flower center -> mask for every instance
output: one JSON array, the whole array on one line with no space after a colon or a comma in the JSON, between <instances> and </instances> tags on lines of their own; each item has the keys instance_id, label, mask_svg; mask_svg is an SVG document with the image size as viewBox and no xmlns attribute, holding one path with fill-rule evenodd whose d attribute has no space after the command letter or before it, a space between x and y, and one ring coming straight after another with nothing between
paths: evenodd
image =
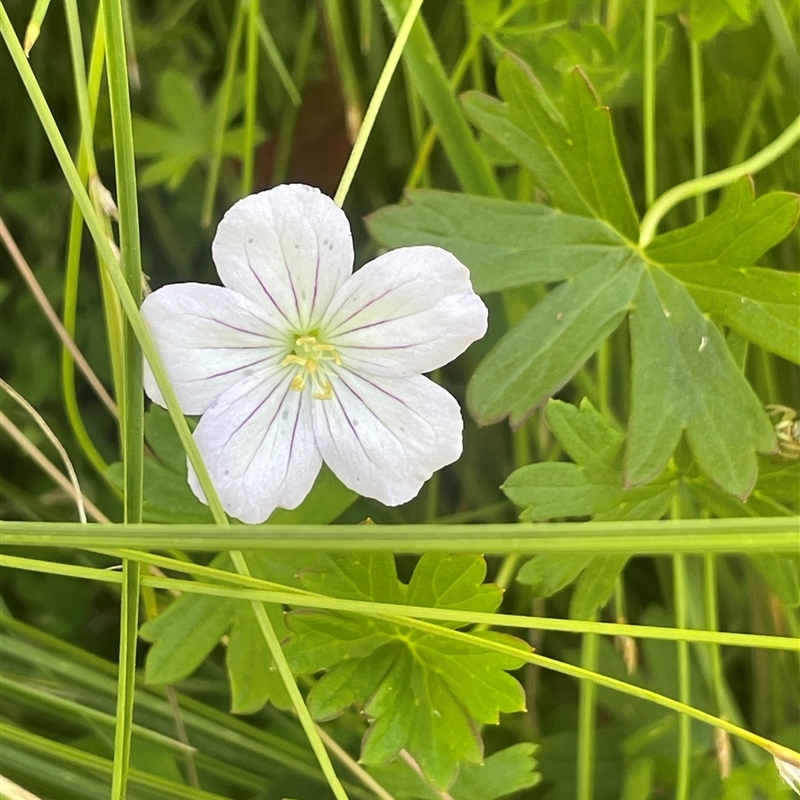
<instances>
[{"instance_id":1,"label":"flower center","mask_svg":"<svg viewBox=\"0 0 800 800\"><path fill-rule=\"evenodd\" d=\"M328 376L331 362L336 365L341 365L342 361L340 355L332 345L319 342L316 335L304 335L296 338L293 352L286 356L281 363L282 366L296 366L297 370L290 384L290 388L297 391L303 390L309 381L314 390L312 394L314 399L327 400L333 398L333 388Z\"/></svg>"}]
</instances>

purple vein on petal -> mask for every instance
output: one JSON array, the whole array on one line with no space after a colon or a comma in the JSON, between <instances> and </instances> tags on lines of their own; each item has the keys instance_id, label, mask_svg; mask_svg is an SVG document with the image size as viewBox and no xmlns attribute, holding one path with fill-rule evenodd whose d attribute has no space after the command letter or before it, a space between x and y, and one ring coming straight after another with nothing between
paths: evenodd
<instances>
[{"instance_id":1,"label":"purple vein on petal","mask_svg":"<svg viewBox=\"0 0 800 800\"><path fill-rule=\"evenodd\" d=\"M292 324L281 307L275 300L272 295L266 287L253 267L247 248L247 244L245 242L245 251L249 270L261 288L264 293L276 309L290 326Z\"/></svg>"},{"instance_id":2,"label":"purple vein on petal","mask_svg":"<svg viewBox=\"0 0 800 800\"><path fill-rule=\"evenodd\" d=\"M377 421L392 434L392 435L402 446L403 442L394 431L370 406L364 399L343 376L340 372L338 376L341 382L351 393L355 398L359 400L362 404ZM407 408L407 404L362 375L357 376L366 383ZM349 417L341 401L339 405L350 423ZM355 430L351 423L354 432L355 434Z\"/></svg>"},{"instance_id":3,"label":"purple vein on petal","mask_svg":"<svg viewBox=\"0 0 800 800\"><path fill-rule=\"evenodd\" d=\"M382 299L395 290L393 289L389 289L380 295L371 299L365 304L354 311L347 317L341 321L339 323L336 328L331 330L329 335L336 335L340 328L357 315L376 302ZM333 319L341 310L344 304L344 302L331 317Z\"/></svg>"},{"instance_id":4,"label":"purple vein on petal","mask_svg":"<svg viewBox=\"0 0 800 800\"><path fill-rule=\"evenodd\" d=\"M304 324L301 316L298 298L295 286L293 280L291 270L289 266L283 246L283 242L281 237L279 237L279 244L284 265L292 292L296 309L298 322L301 326Z\"/></svg>"},{"instance_id":5,"label":"purple vein on petal","mask_svg":"<svg viewBox=\"0 0 800 800\"><path fill-rule=\"evenodd\" d=\"M315 230L315 236L317 247L317 252L315 273L314 286L310 311L309 324L313 319L315 310L318 291L319 280L320 260L320 252L319 235Z\"/></svg>"},{"instance_id":6,"label":"purple vein on petal","mask_svg":"<svg viewBox=\"0 0 800 800\"><path fill-rule=\"evenodd\" d=\"M331 330L331 335L342 335L366 328L414 316L421 312L416 311L410 314L405 314L380 320L376 322L342 331L341 328L348 322L375 303L393 293L415 283L416 279L415 278L388 289L381 294L371 299L344 319L339 322L336 328ZM344 304L342 304L335 313L331 315L331 320L340 312Z\"/></svg>"},{"instance_id":7,"label":"purple vein on petal","mask_svg":"<svg viewBox=\"0 0 800 800\"><path fill-rule=\"evenodd\" d=\"M258 365L269 359L269 357L265 357L249 363L203 377L193 378L181 382L186 383L193 383L208 380L227 375Z\"/></svg>"},{"instance_id":8,"label":"purple vein on petal","mask_svg":"<svg viewBox=\"0 0 800 800\"><path fill-rule=\"evenodd\" d=\"M267 396L262 399L247 415L243 421L232 431L225 443L226 447L232 438L236 434L255 416L278 389L283 381L279 381L269 392ZM255 385L242 396L243 397L261 387L266 382L266 378Z\"/></svg>"},{"instance_id":9,"label":"purple vein on petal","mask_svg":"<svg viewBox=\"0 0 800 800\"><path fill-rule=\"evenodd\" d=\"M263 445L265 440L272 429L279 412L283 408L286 398L291 390L288 384L283 397L277 405L275 412L270 420L264 428L259 444L254 450L245 471L249 470L252 465L253 461ZM273 437L270 455L270 459L274 452L277 440L277 437ZM299 416L299 411L302 401L301 397L298 406L298 415L296 418L296 423ZM284 477L284 482L288 469L288 463Z\"/></svg>"}]
</instances>

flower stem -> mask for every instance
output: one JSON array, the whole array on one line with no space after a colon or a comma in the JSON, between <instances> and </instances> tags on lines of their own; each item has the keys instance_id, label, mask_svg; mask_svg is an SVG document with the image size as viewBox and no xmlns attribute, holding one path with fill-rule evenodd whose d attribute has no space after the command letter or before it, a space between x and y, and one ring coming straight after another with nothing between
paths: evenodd
<instances>
[{"instance_id":1,"label":"flower stem","mask_svg":"<svg viewBox=\"0 0 800 800\"><path fill-rule=\"evenodd\" d=\"M673 187L659 197L649 208L642 221L639 245L644 248L653 240L659 223L670 210L682 201L701 193L705 193L727 185L748 174L756 173L773 162L791 148L800 138L800 116L798 116L776 139L760 151L740 164L683 183Z\"/></svg>"}]
</instances>

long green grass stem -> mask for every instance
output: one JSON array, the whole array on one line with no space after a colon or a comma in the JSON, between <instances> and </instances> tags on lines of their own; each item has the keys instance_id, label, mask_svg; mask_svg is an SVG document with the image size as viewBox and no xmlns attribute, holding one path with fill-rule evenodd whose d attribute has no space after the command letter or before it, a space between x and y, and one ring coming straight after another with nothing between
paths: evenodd
<instances>
[{"instance_id":1,"label":"long green grass stem","mask_svg":"<svg viewBox=\"0 0 800 800\"><path fill-rule=\"evenodd\" d=\"M255 149L256 135L256 119L258 88L258 40L260 13L260 0L249 0L247 16L246 60L245 106L241 185L241 193L243 197L253 192L254 180Z\"/></svg>"},{"instance_id":2,"label":"long green grass stem","mask_svg":"<svg viewBox=\"0 0 800 800\"><path fill-rule=\"evenodd\" d=\"M678 713L683 714L713 727L718 727L790 762L800 763L800 753L772 741L732 723L680 701L602 674L589 672L583 668L534 653L529 653L500 641L487 639L419 619L380 613L380 617L392 623L475 646L490 651L503 654L581 680L587 680L615 691L653 703ZM278 593L257 592L245 590L224 590L219 586L208 586L209 594L220 595L224 593L242 599L255 599L268 602L295 602L290 599L282 599ZM147 576L142 579L143 583L154 586L181 586L187 591L197 591L203 586L191 581L176 581L164 578ZM419 609L400 606L401 613L419 612ZM325 601L337 601L337 598L325 597ZM340 604L355 602L339 600ZM448 609L435 609L446 613Z\"/></svg>"},{"instance_id":3,"label":"long green grass stem","mask_svg":"<svg viewBox=\"0 0 800 800\"><path fill-rule=\"evenodd\" d=\"M50 4L50 0L36 0L31 16L24 35L24 52L27 57L39 36L43 22Z\"/></svg>"},{"instance_id":4,"label":"long green grass stem","mask_svg":"<svg viewBox=\"0 0 800 800\"><path fill-rule=\"evenodd\" d=\"M376 119L395 71L421 7L423 0L412 0L398 29L396 37L378 81L358 132L334 198L337 205L342 206L348 193Z\"/></svg>"},{"instance_id":5,"label":"long green grass stem","mask_svg":"<svg viewBox=\"0 0 800 800\"><path fill-rule=\"evenodd\" d=\"M656 196L656 142L655 138L656 108L656 73L655 50L656 12L656 0L645 0L644 29L644 62L643 66L644 82L643 109L643 136L645 192L645 205L650 207Z\"/></svg>"},{"instance_id":6,"label":"long green grass stem","mask_svg":"<svg viewBox=\"0 0 800 800\"><path fill-rule=\"evenodd\" d=\"M691 768L691 719L682 713L678 720L678 751L675 800L686 800L689 796L689 783ZM687 626L687 586L685 557L679 553L673 557L674 579L674 596L676 628L683 631ZM677 644L678 682L678 694L680 702L688 706L691 705L691 680L689 642L680 639Z\"/></svg>"},{"instance_id":7,"label":"long green grass stem","mask_svg":"<svg viewBox=\"0 0 800 800\"><path fill-rule=\"evenodd\" d=\"M109 93L119 214L120 246L120 265L129 292L137 308L141 301L142 279L137 188L124 23L123 0L103 0ZM112 800L122 800L126 797L130 756L138 627L140 564L125 560L123 564L123 588L121 608L118 692L111 796ZM124 331L124 393L120 403L123 448L124 514L126 524L138 524L142 519L144 406L142 383L142 355L139 343L130 325L126 325ZM87 96L83 102L85 119L81 122L88 134L91 125Z\"/></svg>"},{"instance_id":8,"label":"long green grass stem","mask_svg":"<svg viewBox=\"0 0 800 800\"><path fill-rule=\"evenodd\" d=\"M105 58L105 42L102 4L98 5L92 44L89 74L87 79L77 8L70 10L69 6L76 6L75 0L67 0L67 20L70 33L74 79L80 114L81 136L78 154L78 172L84 184L96 173L93 140L94 121ZM61 384L65 410L77 442L91 464L107 483L105 461L95 446L85 426L77 398L75 376L76 354L65 343L61 349ZM74 340L77 320L77 307L83 228L83 218L75 199L71 201L64 283L63 324L68 335ZM107 316L109 336L114 328L113 318ZM105 405L118 417L117 405L112 400L113 406ZM111 345L112 356L116 349Z\"/></svg>"},{"instance_id":9,"label":"long green grass stem","mask_svg":"<svg viewBox=\"0 0 800 800\"><path fill-rule=\"evenodd\" d=\"M691 37L689 42L690 50L692 98L693 155L694 167L694 179L701 178L705 172L705 122L703 88L703 75L702 44ZM698 194L695 198L695 216L698 220L704 218L706 211L705 194Z\"/></svg>"},{"instance_id":10,"label":"long green grass stem","mask_svg":"<svg viewBox=\"0 0 800 800\"><path fill-rule=\"evenodd\" d=\"M292 69L292 78L299 91L303 90L307 79L312 47L317 28L319 16L316 4L310 4L306 10L297 41L295 52L295 58ZM274 162L270 182L272 186L282 183L285 179L289 166L293 141L299 113L298 105L293 105L282 113L278 135Z\"/></svg>"},{"instance_id":11,"label":"long green grass stem","mask_svg":"<svg viewBox=\"0 0 800 800\"><path fill-rule=\"evenodd\" d=\"M490 163L478 145L456 99L455 94L444 70L439 53L433 41L423 18L419 17L413 26L403 56L415 87L419 93L433 124L437 127L443 148L462 188L469 193L502 197L502 193ZM392 27L398 31L407 10L404 0L381 0Z\"/></svg>"},{"instance_id":12,"label":"long green grass stem","mask_svg":"<svg viewBox=\"0 0 800 800\"><path fill-rule=\"evenodd\" d=\"M227 49L217 118L215 122L213 143L201 214L201 223L205 228L211 224L221 168L225 136L234 82L239 59L239 54L244 27L245 10L243 2L236 2L235 7L235 14L233 27Z\"/></svg>"},{"instance_id":13,"label":"long green grass stem","mask_svg":"<svg viewBox=\"0 0 800 800\"><path fill-rule=\"evenodd\" d=\"M426 131L405 184L405 189L412 189L419 185L427 173L429 162L433 149L438 137L438 128L432 124ZM472 29L469 39L463 49L449 78L449 82L454 92L458 90L469 67L477 61L482 34L479 29ZM516 0L496 18L496 27L500 27L517 13L527 4L528 0Z\"/></svg>"},{"instance_id":14,"label":"long green grass stem","mask_svg":"<svg viewBox=\"0 0 800 800\"><path fill-rule=\"evenodd\" d=\"M157 576L143 576L142 585L172 591L281 604L299 608L311 608L381 617L389 615L405 619L425 619L464 625L535 630L549 630L580 635L616 636L625 635L638 639L650 639L662 641L686 641L701 644L717 644L722 646L756 648L800 653L800 641L794 636L736 633L689 628L682 631L672 627L638 625L484 612L350 600L323 595L278 583L158 555L123 549L102 548L93 551L112 558L132 560L193 576L192 581ZM121 573L103 569L16 556L0 553L0 566L109 583L122 583Z\"/></svg>"},{"instance_id":15,"label":"long green grass stem","mask_svg":"<svg viewBox=\"0 0 800 800\"><path fill-rule=\"evenodd\" d=\"M747 148L759 118L759 114L770 89L771 83L769 79L773 73L778 59L778 50L775 46L771 47L755 91L752 96L747 106L740 129L733 147L731 151L730 162L735 164L743 160L747 152Z\"/></svg>"},{"instance_id":16,"label":"long green grass stem","mask_svg":"<svg viewBox=\"0 0 800 800\"><path fill-rule=\"evenodd\" d=\"M279 640L262 602L253 600L252 607L258 624L270 651L271 656L289 694L291 702L332 791L337 800L348 800L348 796L335 771L327 751L320 737L313 719L310 714L284 654ZM237 572L246 577L251 577L246 560L242 552L233 550L230 555Z\"/></svg>"},{"instance_id":17,"label":"long green grass stem","mask_svg":"<svg viewBox=\"0 0 800 800\"><path fill-rule=\"evenodd\" d=\"M268 524L240 526L221 531L218 525L224 525L225 514L217 525L179 523L173 524L145 523L134 526L99 525L77 526L73 523L0 520L0 546L40 546L93 548L118 547L165 550L176 548L190 551L257 550L262 551L279 550L343 552L355 550L394 553L457 552L497 554L519 553L523 554L584 552L588 554L669 555L675 553L700 554L796 553L799 516L779 517L573 523L504 523L433 525L406 524L365 526L356 524L323 525L301 524L286 526ZM188 457L205 469L190 433L184 447L194 449ZM207 495L212 512L217 520L216 503ZM165 380L160 390L173 391Z\"/></svg>"},{"instance_id":18,"label":"long green grass stem","mask_svg":"<svg viewBox=\"0 0 800 800\"><path fill-rule=\"evenodd\" d=\"M800 56L795 40L797 30L796 26L793 32L788 22L780 0L763 0L763 10L766 21L778 49L783 59L788 73L791 90L796 96L800 96Z\"/></svg>"},{"instance_id":19,"label":"long green grass stem","mask_svg":"<svg viewBox=\"0 0 800 800\"><path fill-rule=\"evenodd\" d=\"M597 691L597 684L590 680L580 680L578 731L577 796L578 800L592 800L594 796L595 750ZM599 637L594 634L583 634L581 649L581 668L592 673L597 673L599 659Z\"/></svg>"},{"instance_id":20,"label":"long green grass stem","mask_svg":"<svg viewBox=\"0 0 800 800\"><path fill-rule=\"evenodd\" d=\"M363 101L359 76L359 70L355 62L355 55L348 36L348 25L342 0L322 0L320 4L329 36L329 40L340 79L340 85L345 104L345 122L350 141L355 143L358 132L362 125Z\"/></svg>"},{"instance_id":21,"label":"long green grass stem","mask_svg":"<svg viewBox=\"0 0 800 800\"><path fill-rule=\"evenodd\" d=\"M122 6L121 0L103 0L104 6L107 65L119 214L120 246L120 264L130 294L137 308L141 302L142 284L141 254L136 173ZM123 435L125 502L125 522L135 524L141 520L143 473L143 451L144 409L142 379L142 355L139 343L131 327L126 325L124 335L124 370L125 374L124 393L120 407Z\"/></svg>"},{"instance_id":22,"label":"long green grass stem","mask_svg":"<svg viewBox=\"0 0 800 800\"><path fill-rule=\"evenodd\" d=\"M773 162L789 150L800 138L800 116L798 116L775 140L751 157L737 165L683 183L673 187L659 197L648 209L642 220L639 245L644 248L652 241L656 234L658 224L671 209L681 202L700 193L706 193L729 184L748 174L756 173Z\"/></svg>"},{"instance_id":23,"label":"long green grass stem","mask_svg":"<svg viewBox=\"0 0 800 800\"><path fill-rule=\"evenodd\" d=\"M258 24L258 31L260 42L278 77L294 107L301 105L301 98L297 87L285 64L267 24L259 9Z\"/></svg>"}]
</instances>

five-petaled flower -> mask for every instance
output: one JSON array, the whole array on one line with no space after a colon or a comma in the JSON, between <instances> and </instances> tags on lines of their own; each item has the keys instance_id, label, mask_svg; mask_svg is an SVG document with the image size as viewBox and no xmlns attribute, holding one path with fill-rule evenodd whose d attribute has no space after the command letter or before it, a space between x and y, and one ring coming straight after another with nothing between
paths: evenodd
<instances>
[{"instance_id":1,"label":"five-petaled flower","mask_svg":"<svg viewBox=\"0 0 800 800\"><path fill-rule=\"evenodd\" d=\"M194 283L168 285L148 295L141 308L184 414L203 415L193 434L226 512L248 523L263 522L277 506L293 509L308 495L324 460L344 484L363 495L393 506L411 500L434 471L456 460L462 452L462 417L454 397L423 375L449 362L486 332L487 308L472 289L467 268L444 249L426 246L402 248L386 253L353 273L353 244L345 213L317 189L301 185L285 185L241 199L226 213L217 230L211 252L224 287ZM145 390L153 401L165 405L149 369L145 369ZM197 497L206 499L190 464L188 480Z\"/></svg>"}]
</instances>

